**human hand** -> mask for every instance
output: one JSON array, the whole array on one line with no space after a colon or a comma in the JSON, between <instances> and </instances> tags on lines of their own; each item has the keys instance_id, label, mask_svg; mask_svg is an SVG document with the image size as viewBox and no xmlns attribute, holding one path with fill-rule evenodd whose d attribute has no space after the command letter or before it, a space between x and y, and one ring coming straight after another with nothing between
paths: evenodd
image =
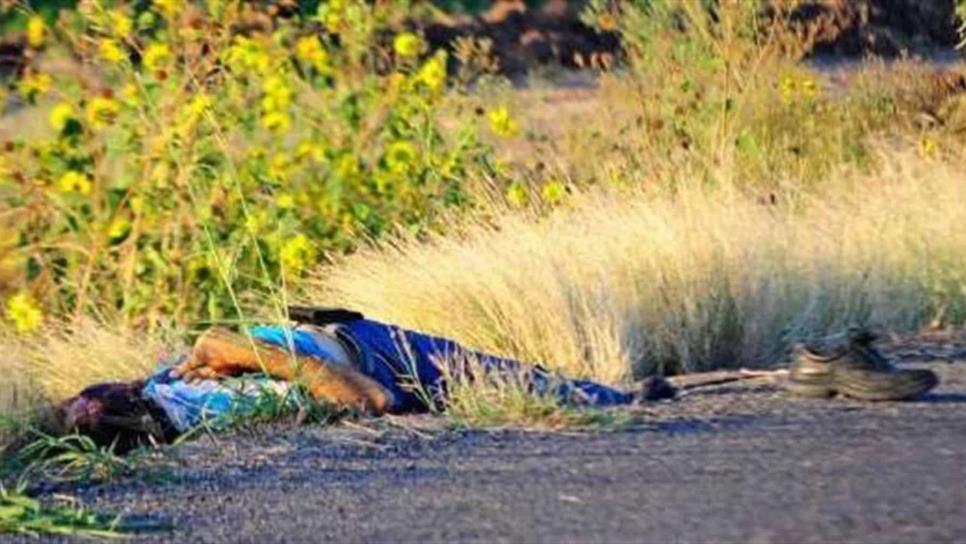
<instances>
[{"instance_id":1,"label":"human hand","mask_svg":"<svg viewBox=\"0 0 966 544\"><path fill-rule=\"evenodd\" d=\"M174 367L169 374L173 378L180 378L187 382L191 382L203 379L217 379L222 377L233 376L249 372L258 372L262 370L259 354L249 339L242 335L223 329L214 328L207 331L196 341L191 354L184 362Z\"/></svg>"}]
</instances>

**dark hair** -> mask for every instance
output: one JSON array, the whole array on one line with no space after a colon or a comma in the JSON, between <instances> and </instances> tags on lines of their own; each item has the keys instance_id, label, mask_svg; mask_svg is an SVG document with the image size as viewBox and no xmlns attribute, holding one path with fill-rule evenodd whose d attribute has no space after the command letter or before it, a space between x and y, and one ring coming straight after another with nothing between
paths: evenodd
<instances>
[{"instance_id":1,"label":"dark hair","mask_svg":"<svg viewBox=\"0 0 966 544\"><path fill-rule=\"evenodd\" d=\"M76 396L61 403L55 410L52 427L61 435L74 432L88 436L100 445L114 446L116 452L124 452L145 445L171 442L178 434L162 410L142 395L143 382L112 382L98 384L88 387Z\"/></svg>"}]
</instances>

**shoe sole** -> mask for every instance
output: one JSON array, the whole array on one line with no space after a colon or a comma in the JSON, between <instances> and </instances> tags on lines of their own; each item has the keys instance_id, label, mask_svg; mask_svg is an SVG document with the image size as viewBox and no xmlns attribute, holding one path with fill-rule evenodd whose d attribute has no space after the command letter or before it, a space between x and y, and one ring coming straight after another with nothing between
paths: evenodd
<instances>
[{"instance_id":1,"label":"shoe sole","mask_svg":"<svg viewBox=\"0 0 966 544\"><path fill-rule=\"evenodd\" d=\"M836 390L843 395L854 399L868 401L894 401L912 399L934 388L938 383L938 378L932 371L921 370L907 370L894 374L887 374L878 379L865 375L852 376L847 373L836 377Z\"/></svg>"},{"instance_id":2,"label":"shoe sole","mask_svg":"<svg viewBox=\"0 0 966 544\"><path fill-rule=\"evenodd\" d=\"M855 375L844 373L836 376L834 385L828 383L829 379L819 379L811 380L799 378L790 380L786 385L786 390L794 395L811 398L829 398L837 393L850 398L867 401L896 401L914 398L934 388L938 383L938 379L934 373L928 370L908 370L893 374L882 374L880 379L877 374L862 373Z\"/></svg>"},{"instance_id":3,"label":"shoe sole","mask_svg":"<svg viewBox=\"0 0 966 544\"><path fill-rule=\"evenodd\" d=\"M786 390L791 393L798 396L813 398L826 398L834 395L834 390L827 385L821 384L810 383L799 381L789 381L786 385Z\"/></svg>"}]
</instances>

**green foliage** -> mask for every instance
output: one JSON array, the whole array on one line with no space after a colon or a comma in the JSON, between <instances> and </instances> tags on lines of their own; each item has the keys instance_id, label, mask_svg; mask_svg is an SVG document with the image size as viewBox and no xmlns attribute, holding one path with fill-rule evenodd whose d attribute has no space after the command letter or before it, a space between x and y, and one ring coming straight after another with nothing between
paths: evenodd
<instances>
[{"instance_id":1,"label":"green foliage","mask_svg":"<svg viewBox=\"0 0 966 544\"><path fill-rule=\"evenodd\" d=\"M960 22L958 29L961 39L960 43L956 47L962 50L966 45L966 0L957 0L955 12Z\"/></svg>"},{"instance_id":2,"label":"green foliage","mask_svg":"<svg viewBox=\"0 0 966 544\"><path fill-rule=\"evenodd\" d=\"M308 390L296 384L282 392L267 386L259 389L257 394L236 396L228 410L216 418L204 421L198 427L179 439L181 441L202 431L206 432L275 423L290 419L296 424L313 424L326 425L334 423L346 415L347 410L314 399ZM225 383L231 388L233 380L229 380Z\"/></svg>"},{"instance_id":3,"label":"green foliage","mask_svg":"<svg viewBox=\"0 0 966 544\"><path fill-rule=\"evenodd\" d=\"M14 476L22 482L33 481L74 482L98 482L109 481L121 476L134 473L139 465L139 456L145 453L140 451L123 457L115 453L113 447L98 446L91 438L83 435L51 436L35 429L30 429L26 432L35 439L25 444L6 458L2 468L2 476Z\"/></svg>"},{"instance_id":4,"label":"green foliage","mask_svg":"<svg viewBox=\"0 0 966 544\"><path fill-rule=\"evenodd\" d=\"M444 131L438 121L447 84L447 55L425 51L418 35L403 41L408 49L393 48L384 38L407 11L407 5L350 0L319 3L318 12L271 18L248 2L156 0L151 6L86 2L55 30L35 25L30 43L50 56L73 54L81 56L93 77L80 79L73 73L46 73L33 66L11 88L48 121L44 136L14 139L0 155L0 200L15 216L3 232L17 242L5 259L23 271L21 285L57 313L112 310L152 322L160 316L221 319L235 311L232 293L298 283L303 271L331 253L349 251L362 240L380 237L398 226L417 234L438 228L439 212L469 202L461 182L471 171L488 172L490 150L479 142L473 117Z\"/></svg>"},{"instance_id":5,"label":"green foliage","mask_svg":"<svg viewBox=\"0 0 966 544\"><path fill-rule=\"evenodd\" d=\"M624 75L629 88L636 89L639 116L616 131L637 135L646 145L626 167L628 177L645 172L673 188L685 171L715 185L756 185L771 189L795 180L816 182L844 164L862 165L867 158L866 136L895 120L895 109L877 107L879 97L863 96L835 97L824 91L822 78L798 62L803 52L803 39L788 12L779 7L764 11L760 2L710 2L703 0L643 0L615 5L601 0L591 3L583 18L589 23L616 29L627 54Z\"/></svg>"},{"instance_id":6,"label":"green foliage","mask_svg":"<svg viewBox=\"0 0 966 544\"><path fill-rule=\"evenodd\" d=\"M126 523L119 517L108 517L89 511L76 502L43 503L25 493L31 482L41 481L54 482L80 482L107 481L120 475L132 473L139 462L139 453L125 459L113 453L112 449L99 447L87 437L76 435L53 437L36 430L27 422L4 418L3 426L31 440L5 453L0 471L0 533L18 533L32 536L57 535L105 538L121 537L126 533L137 530L159 530L167 527L151 523L135 525ZM17 483L12 490L4 485L13 479Z\"/></svg>"},{"instance_id":7,"label":"green foliage","mask_svg":"<svg viewBox=\"0 0 966 544\"><path fill-rule=\"evenodd\" d=\"M124 536L125 528L119 517L110 518L93 513L76 504L57 504L50 506L44 506L36 499L25 495L22 489L9 490L0 484L0 533L17 533L31 536L56 535L95 538L116 538Z\"/></svg>"}]
</instances>

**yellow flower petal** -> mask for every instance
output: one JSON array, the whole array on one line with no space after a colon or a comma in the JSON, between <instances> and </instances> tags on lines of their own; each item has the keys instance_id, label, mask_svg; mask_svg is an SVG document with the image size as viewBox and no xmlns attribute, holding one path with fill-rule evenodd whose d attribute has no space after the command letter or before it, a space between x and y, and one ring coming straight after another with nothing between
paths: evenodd
<instances>
[{"instance_id":1,"label":"yellow flower petal","mask_svg":"<svg viewBox=\"0 0 966 544\"><path fill-rule=\"evenodd\" d=\"M142 64L150 71L155 72L165 67L170 61L172 57L170 48L167 44L159 43L152 43L147 46L142 57Z\"/></svg>"},{"instance_id":2,"label":"yellow flower petal","mask_svg":"<svg viewBox=\"0 0 966 544\"><path fill-rule=\"evenodd\" d=\"M289 193L281 193L276 196L275 202L278 208L283 209L290 209L294 208L295 204L295 200L293 196Z\"/></svg>"},{"instance_id":3,"label":"yellow flower petal","mask_svg":"<svg viewBox=\"0 0 966 544\"><path fill-rule=\"evenodd\" d=\"M281 248L279 258L283 266L286 271L298 273L311 263L315 257L315 250L308 238L304 235L299 233L285 241Z\"/></svg>"},{"instance_id":4,"label":"yellow flower petal","mask_svg":"<svg viewBox=\"0 0 966 544\"><path fill-rule=\"evenodd\" d=\"M395 36L393 43L393 49L398 56L405 58L411 58L419 55L423 46L421 39L416 34L409 32L405 32Z\"/></svg>"},{"instance_id":5,"label":"yellow flower petal","mask_svg":"<svg viewBox=\"0 0 966 544\"><path fill-rule=\"evenodd\" d=\"M73 107L70 103L64 102L60 102L53 107L49 115L49 122L51 127L58 133L62 132L70 121L76 119L76 115Z\"/></svg>"},{"instance_id":6,"label":"yellow flower petal","mask_svg":"<svg viewBox=\"0 0 966 544\"><path fill-rule=\"evenodd\" d=\"M262 119L263 126L270 131L279 134L288 132L291 126L291 119L287 113L277 111L273 111L265 114Z\"/></svg>"},{"instance_id":7,"label":"yellow flower petal","mask_svg":"<svg viewBox=\"0 0 966 544\"><path fill-rule=\"evenodd\" d=\"M109 19L111 24L111 28L116 36L121 39L125 39L129 37L133 29L133 21L126 13L116 9L109 12Z\"/></svg>"},{"instance_id":8,"label":"yellow flower petal","mask_svg":"<svg viewBox=\"0 0 966 544\"><path fill-rule=\"evenodd\" d=\"M120 111L120 104L114 99L98 96L91 99L88 103L85 109L85 114L86 120L93 128L102 128L113 123L114 120Z\"/></svg>"},{"instance_id":9,"label":"yellow flower petal","mask_svg":"<svg viewBox=\"0 0 966 544\"><path fill-rule=\"evenodd\" d=\"M295 49L296 57L300 60L312 64L315 69L321 73L326 74L330 73L331 69L328 52L324 48L319 40L315 35L302 37L296 42Z\"/></svg>"},{"instance_id":10,"label":"yellow flower petal","mask_svg":"<svg viewBox=\"0 0 966 544\"><path fill-rule=\"evenodd\" d=\"M557 204L566 198L567 194L566 186L562 182L555 180L550 180L543 184L541 188L541 198L549 204Z\"/></svg>"},{"instance_id":11,"label":"yellow flower petal","mask_svg":"<svg viewBox=\"0 0 966 544\"><path fill-rule=\"evenodd\" d=\"M78 193L84 195L90 194L92 190L92 182L85 174L72 170L62 175L57 184L59 190L64 193Z\"/></svg>"},{"instance_id":12,"label":"yellow flower petal","mask_svg":"<svg viewBox=\"0 0 966 544\"><path fill-rule=\"evenodd\" d=\"M527 192L524 186L520 183L514 182L507 188L506 195L507 201L512 205L516 207L522 207L526 205L528 200Z\"/></svg>"},{"instance_id":13,"label":"yellow flower petal","mask_svg":"<svg viewBox=\"0 0 966 544\"><path fill-rule=\"evenodd\" d=\"M431 90L435 91L441 89L445 83L447 74L446 63L446 54L441 52L437 54L430 59L421 67L416 76L417 81L423 84Z\"/></svg>"},{"instance_id":14,"label":"yellow flower petal","mask_svg":"<svg viewBox=\"0 0 966 544\"><path fill-rule=\"evenodd\" d=\"M170 18L175 16L182 11L185 3L184 0L153 0L153 4L156 10L158 11L166 17Z\"/></svg>"},{"instance_id":15,"label":"yellow flower petal","mask_svg":"<svg viewBox=\"0 0 966 544\"><path fill-rule=\"evenodd\" d=\"M511 115L508 109L504 105L487 112L487 117L490 123L490 126L494 133L499 136L509 138L515 136L519 133L519 124Z\"/></svg>"},{"instance_id":16,"label":"yellow flower petal","mask_svg":"<svg viewBox=\"0 0 966 544\"><path fill-rule=\"evenodd\" d=\"M26 334L37 330L41 325L43 318L43 313L37 304L31 296L25 292L22 291L9 298L6 302L6 314L8 318L13 324L16 331L21 334Z\"/></svg>"},{"instance_id":17,"label":"yellow flower petal","mask_svg":"<svg viewBox=\"0 0 966 544\"><path fill-rule=\"evenodd\" d=\"M29 72L20 79L17 85L19 93L25 98L30 100L47 93L50 89L53 83L52 77L48 74L40 72Z\"/></svg>"},{"instance_id":18,"label":"yellow flower petal","mask_svg":"<svg viewBox=\"0 0 966 544\"><path fill-rule=\"evenodd\" d=\"M110 223L108 230L108 236L113 241L117 241L124 237L131 230L131 223L125 217L117 217Z\"/></svg>"},{"instance_id":19,"label":"yellow flower petal","mask_svg":"<svg viewBox=\"0 0 966 544\"><path fill-rule=\"evenodd\" d=\"M32 16L28 21L26 31L27 42L29 46L36 49L42 47L46 41L47 29L44 20L39 16Z\"/></svg>"},{"instance_id":20,"label":"yellow flower petal","mask_svg":"<svg viewBox=\"0 0 966 544\"><path fill-rule=\"evenodd\" d=\"M386 151L385 158L386 164L391 172L398 173L404 173L410 170L413 166L416 159L416 148L411 142L405 141L398 141L391 144Z\"/></svg>"},{"instance_id":21,"label":"yellow flower petal","mask_svg":"<svg viewBox=\"0 0 966 544\"><path fill-rule=\"evenodd\" d=\"M111 38L102 38L98 44L98 52L100 57L104 60L112 64L120 63L126 57L121 45L116 40Z\"/></svg>"}]
</instances>

